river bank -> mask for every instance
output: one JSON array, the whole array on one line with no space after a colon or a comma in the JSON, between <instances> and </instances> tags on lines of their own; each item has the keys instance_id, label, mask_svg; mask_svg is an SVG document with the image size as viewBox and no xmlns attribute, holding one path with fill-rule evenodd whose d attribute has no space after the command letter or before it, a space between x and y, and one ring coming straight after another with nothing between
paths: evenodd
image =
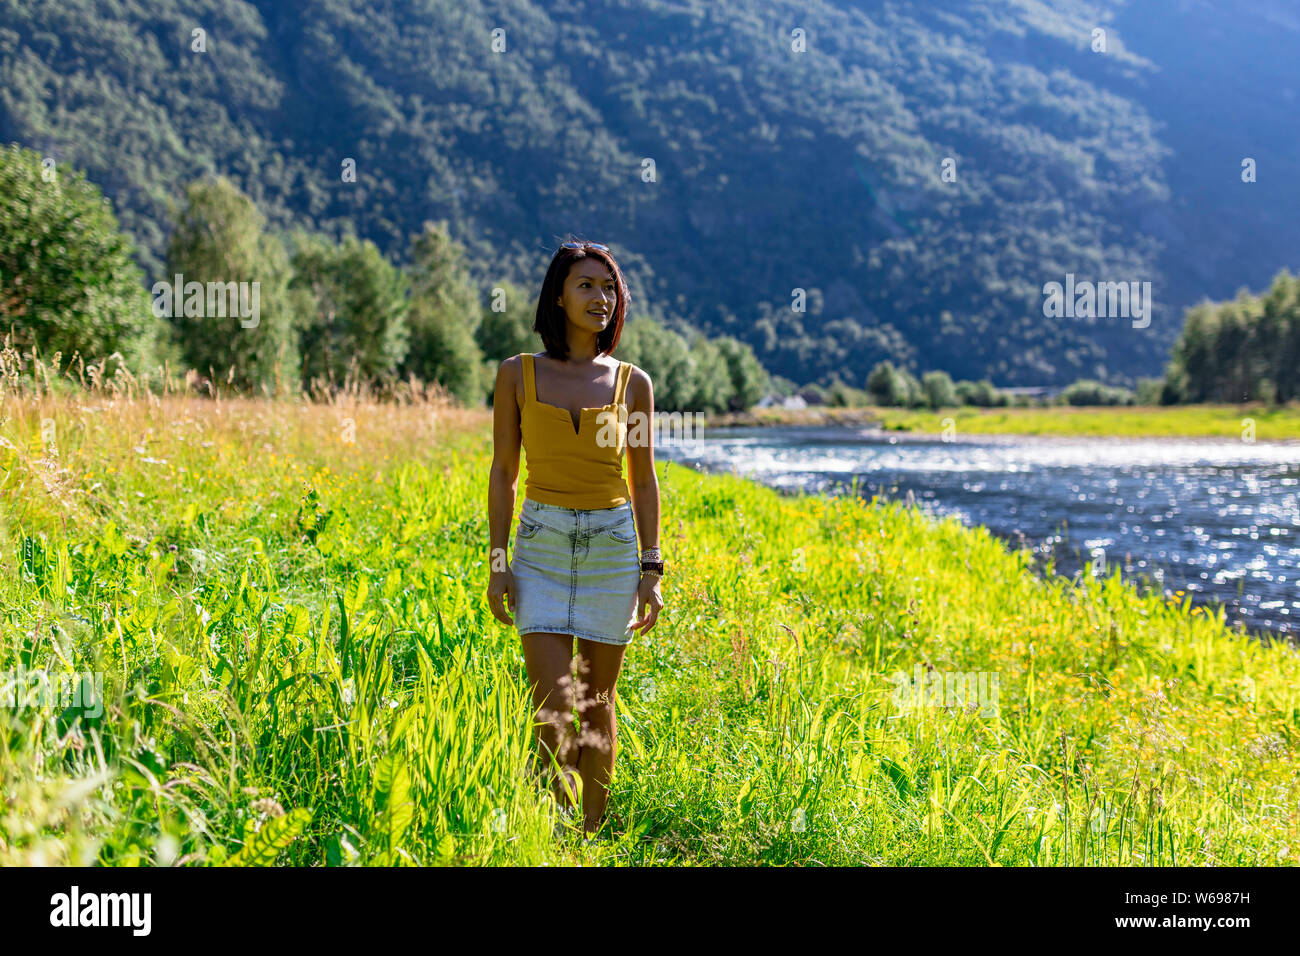
<instances>
[{"instance_id":1,"label":"river bank","mask_svg":"<svg viewBox=\"0 0 1300 956\"><path fill-rule=\"evenodd\" d=\"M0 836L0 864L201 864L256 855L287 865L430 864L1216 866L1292 865L1300 853L1295 770L1300 654L1251 640L1185 601L1139 593L1116 576L1080 582L1041 578L986 530L857 496L783 495L748 480L659 461L665 607L656 627L629 647L617 694L619 751L605 840L591 848L555 834L556 817L527 774L533 719L518 633L488 610L487 480L493 452L487 418L416 406L283 406L257 401L202 402L171 398L161 402L7 403L1 418L0 555L0 668L103 673L104 717L82 722L48 700L14 713L0 743L0 779L12 810ZM51 418L60 437L56 456L32 441Z\"/></svg>"},{"instance_id":2,"label":"river bank","mask_svg":"<svg viewBox=\"0 0 1300 956\"><path fill-rule=\"evenodd\" d=\"M804 409L765 408L705 416L706 429L792 425L815 426L877 427L885 431L906 431L940 435L950 433L1133 437L1220 437L1248 442L1259 440L1300 440L1300 403L1285 406L1237 405L1080 407L1068 406L989 408L958 407L935 410L814 406Z\"/></svg>"}]
</instances>

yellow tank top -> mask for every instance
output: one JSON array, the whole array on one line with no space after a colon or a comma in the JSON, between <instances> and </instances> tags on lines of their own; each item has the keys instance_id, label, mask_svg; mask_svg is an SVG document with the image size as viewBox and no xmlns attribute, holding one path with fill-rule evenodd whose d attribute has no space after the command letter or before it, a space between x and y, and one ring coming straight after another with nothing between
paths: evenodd
<instances>
[{"instance_id":1,"label":"yellow tank top","mask_svg":"<svg viewBox=\"0 0 1300 956\"><path fill-rule=\"evenodd\" d=\"M619 506L631 500L622 467L626 445L628 409L623 399L632 364L622 361L619 366L613 403L597 408L584 408L580 411L578 431L574 430L572 418L568 410L537 400L533 354L522 353L525 401L521 411L521 434L527 462L526 497L541 503L576 509L601 509Z\"/></svg>"}]
</instances>

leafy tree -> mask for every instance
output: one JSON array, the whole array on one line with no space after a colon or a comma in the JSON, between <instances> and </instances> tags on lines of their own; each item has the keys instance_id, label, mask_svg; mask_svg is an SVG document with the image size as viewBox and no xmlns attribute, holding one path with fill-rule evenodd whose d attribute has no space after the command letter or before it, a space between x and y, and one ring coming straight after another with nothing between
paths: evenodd
<instances>
[{"instance_id":1,"label":"leafy tree","mask_svg":"<svg viewBox=\"0 0 1300 956\"><path fill-rule=\"evenodd\" d=\"M1060 396L1063 403L1076 406L1119 405L1133 403L1133 394L1127 390L1108 386L1103 383L1093 380L1081 379L1064 389Z\"/></svg>"},{"instance_id":2,"label":"leafy tree","mask_svg":"<svg viewBox=\"0 0 1300 956\"><path fill-rule=\"evenodd\" d=\"M648 374L654 382L656 411L702 411L691 405L697 391L695 362L685 338L651 319L643 317L626 322L619 343L617 356L638 366Z\"/></svg>"},{"instance_id":3,"label":"leafy tree","mask_svg":"<svg viewBox=\"0 0 1300 956\"><path fill-rule=\"evenodd\" d=\"M14 329L16 345L36 346L47 361L57 350L65 364L76 351L88 362L120 352L130 365L152 364L175 355L167 341L168 329L152 315L141 272L132 259L132 242L120 231L110 203L81 171L55 165L46 170L38 153L12 145L0 152L0 336Z\"/></svg>"},{"instance_id":4,"label":"leafy tree","mask_svg":"<svg viewBox=\"0 0 1300 956\"><path fill-rule=\"evenodd\" d=\"M694 389L687 403L691 410L707 412L720 412L729 408L734 391L725 357L715 342L708 339L701 333L695 332L691 340L691 354L694 364Z\"/></svg>"},{"instance_id":5,"label":"leafy tree","mask_svg":"<svg viewBox=\"0 0 1300 956\"><path fill-rule=\"evenodd\" d=\"M897 374L903 390L903 404L911 408L920 407L926 403L926 395L920 383L911 373L901 369Z\"/></svg>"},{"instance_id":6,"label":"leafy tree","mask_svg":"<svg viewBox=\"0 0 1300 956\"><path fill-rule=\"evenodd\" d=\"M957 395L962 404L979 407L988 407L1005 406L1009 404L1008 396L1000 392L986 379L979 382L959 381L955 386Z\"/></svg>"},{"instance_id":7,"label":"leafy tree","mask_svg":"<svg viewBox=\"0 0 1300 956\"><path fill-rule=\"evenodd\" d=\"M374 244L349 236L338 245L321 236L297 233L294 240L292 291L306 295L299 331L304 384L318 378L341 383L350 372L367 382L392 378L408 348L407 310L408 278L382 255Z\"/></svg>"},{"instance_id":8,"label":"leafy tree","mask_svg":"<svg viewBox=\"0 0 1300 956\"><path fill-rule=\"evenodd\" d=\"M755 355L752 347L730 336L724 336L714 341L725 363L731 386L728 410L748 409L760 400L770 387L767 374ZM793 383L785 379L785 385L789 390L778 394L789 395L793 389Z\"/></svg>"},{"instance_id":9,"label":"leafy tree","mask_svg":"<svg viewBox=\"0 0 1300 956\"><path fill-rule=\"evenodd\" d=\"M866 379L866 389L876 404L883 406L900 406L907 402L909 394L906 382L892 363L886 360L876 364Z\"/></svg>"},{"instance_id":10,"label":"leafy tree","mask_svg":"<svg viewBox=\"0 0 1300 956\"><path fill-rule=\"evenodd\" d=\"M1163 380L1156 378L1143 378L1138 380L1135 396L1135 404L1145 406L1160 404Z\"/></svg>"},{"instance_id":11,"label":"leafy tree","mask_svg":"<svg viewBox=\"0 0 1300 956\"><path fill-rule=\"evenodd\" d=\"M838 375L833 375L831 383L827 391L828 393L827 404L834 407L852 407L859 403L859 395L856 390L843 381Z\"/></svg>"},{"instance_id":12,"label":"leafy tree","mask_svg":"<svg viewBox=\"0 0 1300 956\"><path fill-rule=\"evenodd\" d=\"M933 409L958 405L958 400L952 379L946 372L939 370L924 373L921 382L922 390L925 396L926 404Z\"/></svg>"},{"instance_id":13,"label":"leafy tree","mask_svg":"<svg viewBox=\"0 0 1300 956\"><path fill-rule=\"evenodd\" d=\"M411 244L410 347L402 367L403 374L412 374L424 381L438 382L463 402L479 404L492 386L486 375L488 366L475 339L482 315L477 292L461 263L463 247L451 240L445 223L426 223L424 230Z\"/></svg>"},{"instance_id":14,"label":"leafy tree","mask_svg":"<svg viewBox=\"0 0 1300 956\"><path fill-rule=\"evenodd\" d=\"M1173 347L1160 398L1163 403L1192 402L1290 401L1300 395L1300 276L1291 277L1285 269L1277 275L1267 293L1254 298L1243 289L1234 301L1219 303L1201 302L1187 311L1180 336Z\"/></svg>"},{"instance_id":15,"label":"leafy tree","mask_svg":"<svg viewBox=\"0 0 1300 956\"><path fill-rule=\"evenodd\" d=\"M537 304L535 296L531 299L521 287L506 280L500 280L494 284L501 294L490 294L489 306L482 313L482 320L475 334L475 340L486 361L498 365L503 360L520 353L538 351L541 347L540 337L533 330ZM498 310L492 306L498 303L502 307Z\"/></svg>"},{"instance_id":16,"label":"leafy tree","mask_svg":"<svg viewBox=\"0 0 1300 956\"><path fill-rule=\"evenodd\" d=\"M288 255L280 238L264 231L265 219L249 198L224 177L192 182L185 190L186 204L179 214L166 250L167 278L153 285L155 308L168 310L186 363L201 371L213 370L221 381L229 381L238 389L292 389L296 394L298 381L298 344L288 285L290 277ZM237 302L250 307L247 317L233 307ZM175 275L182 275L185 289L174 289ZM204 287L198 296L189 292L192 282Z\"/></svg>"}]
</instances>

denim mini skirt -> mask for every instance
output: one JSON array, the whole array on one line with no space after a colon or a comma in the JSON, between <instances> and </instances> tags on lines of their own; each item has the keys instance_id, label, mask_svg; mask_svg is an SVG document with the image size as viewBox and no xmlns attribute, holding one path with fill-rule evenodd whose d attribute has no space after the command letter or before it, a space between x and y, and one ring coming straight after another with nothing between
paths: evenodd
<instances>
[{"instance_id":1,"label":"denim mini skirt","mask_svg":"<svg viewBox=\"0 0 1300 956\"><path fill-rule=\"evenodd\" d=\"M634 622L641 574L633 509L630 502L608 509L573 509L546 504L525 498L520 514L510 568L516 591L514 623L519 634L542 632L569 634L591 641L621 645L630 644L635 633L628 626Z\"/></svg>"}]
</instances>

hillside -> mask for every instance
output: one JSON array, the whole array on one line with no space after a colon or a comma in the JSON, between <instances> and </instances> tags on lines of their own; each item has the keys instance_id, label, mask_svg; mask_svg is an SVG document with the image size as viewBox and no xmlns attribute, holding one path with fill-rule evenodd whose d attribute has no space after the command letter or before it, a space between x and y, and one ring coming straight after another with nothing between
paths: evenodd
<instances>
[{"instance_id":1,"label":"hillside","mask_svg":"<svg viewBox=\"0 0 1300 956\"><path fill-rule=\"evenodd\" d=\"M923 3L475 2L320 0L95 3L0 0L0 136L84 169L113 200L151 281L160 276L170 208L185 181L212 171L227 174L278 224L356 231L399 260L424 220L446 219L485 287L503 275L534 288L556 236L573 230L610 243L629 272L633 312L750 341L769 370L800 382L839 377L859 387L876 360L1009 384L1064 383L1085 375L1122 384L1159 372L1189 303L1266 284L1300 239L1294 216L1300 181L1285 69L1257 51L1283 50L1298 28L1274 0L1229 15L1195 2L1146 3L956 0L941 11ZM1046 319L1041 286L1070 274L1098 281L1151 281L1156 307L1149 329L1133 329L1130 319ZM1260 182L1241 184L1239 164L1247 154L1260 160ZM1088 48L1095 25L1110 28L1105 55ZM1213 54L1195 55L1199 35L1218 30ZM806 314L790 310L795 288L808 290ZM807 52L791 52L791 30L805 30ZM357 182L342 182L341 163L356 160ZM956 182L939 177L944 157L955 159ZM194 51L194 29L204 29L205 51ZM654 160L654 181L643 181L645 158ZM493 29L503 30L504 50L493 51Z\"/></svg>"}]
</instances>

